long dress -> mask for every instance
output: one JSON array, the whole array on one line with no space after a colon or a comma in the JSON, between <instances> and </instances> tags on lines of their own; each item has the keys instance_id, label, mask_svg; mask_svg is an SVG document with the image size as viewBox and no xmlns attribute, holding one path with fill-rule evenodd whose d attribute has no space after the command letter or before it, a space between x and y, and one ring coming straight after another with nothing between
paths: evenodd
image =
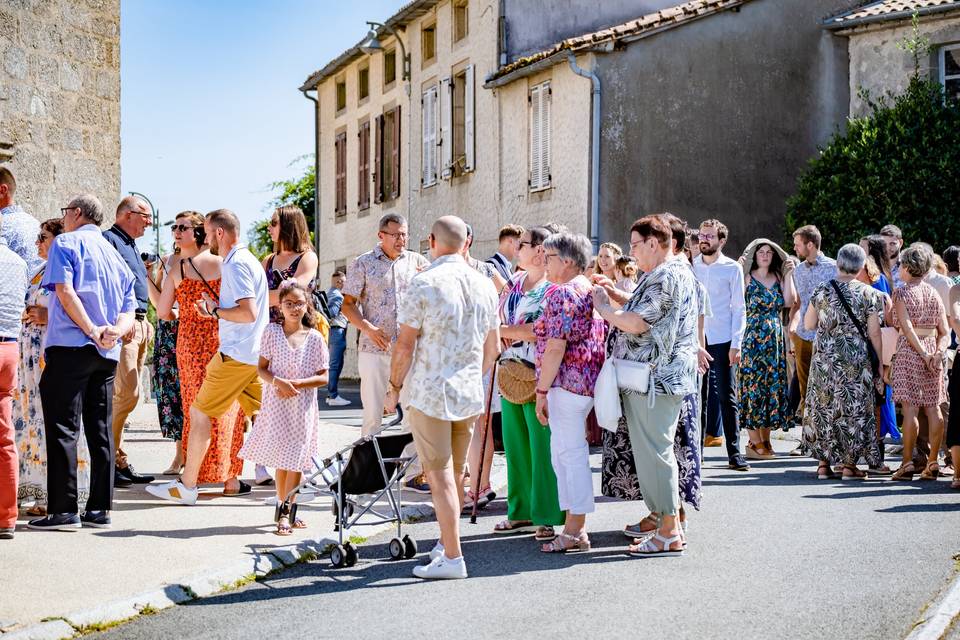
<instances>
[{"instance_id":1,"label":"long dress","mask_svg":"<svg viewBox=\"0 0 960 640\"><path fill-rule=\"evenodd\" d=\"M746 327L742 342L742 357L740 367L740 417L741 427L749 430L766 429L786 429L788 420L788 391L785 347L780 316L784 303L784 298L779 281L769 288L752 276L745 290L746 306Z\"/></svg>"},{"instance_id":2,"label":"long dress","mask_svg":"<svg viewBox=\"0 0 960 640\"><path fill-rule=\"evenodd\" d=\"M205 377L207 365L219 349L218 322L215 318L201 316L194 306L195 302L201 299L203 293L210 293L203 282L184 277L176 288L176 297L180 311L180 319L176 352L180 379L184 418L182 445L185 454L188 450L188 442L190 430L190 410ZM198 483L220 483L241 473L243 465L238 453L243 444L244 428L244 417L238 403L234 403L226 413L218 419L211 419L211 441L199 470ZM208 281L215 294L219 295L220 279Z\"/></svg>"},{"instance_id":3,"label":"long dress","mask_svg":"<svg viewBox=\"0 0 960 640\"><path fill-rule=\"evenodd\" d=\"M295 397L285 399L278 396L275 385L267 385L264 390L261 409L246 442L239 453L239 457L268 467L293 471L304 471L312 468L312 457L320 455L320 425L317 393L313 390L305 390ZM326 342L318 331L312 329L298 348L294 349L286 337L281 325L270 323L264 331L261 341L261 356L270 361L269 370L275 375L285 379L300 379L310 377L330 366Z\"/></svg>"},{"instance_id":4,"label":"long dress","mask_svg":"<svg viewBox=\"0 0 960 640\"><path fill-rule=\"evenodd\" d=\"M892 373L894 402L905 403L920 407L935 406L947 401L943 380L942 369L931 373L920 356L910 345L906 337L902 333L898 339ZM935 289L925 282L912 282L896 290L893 295L894 301L904 303L914 329L928 331L936 327L940 318L944 313L943 304ZM936 334L918 337L928 353L934 352L937 347ZM901 320L894 310L895 325L899 328Z\"/></svg>"},{"instance_id":5,"label":"long dress","mask_svg":"<svg viewBox=\"0 0 960 640\"><path fill-rule=\"evenodd\" d=\"M824 282L814 290L810 302L818 312L819 318L812 356L803 418L805 430L812 429L816 434L816 440L811 446L814 459L834 464L857 464L862 456L872 466L881 462L876 432L875 405L875 383L866 345L856 326L850 319L830 282ZM858 321L866 329L870 313L883 314L882 298L876 290L858 281L848 283L836 281Z\"/></svg>"},{"instance_id":6,"label":"long dress","mask_svg":"<svg viewBox=\"0 0 960 640\"><path fill-rule=\"evenodd\" d=\"M47 503L47 467L44 424L39 391L39 383L44 364L43 345L46 326L23 322L19 339L20 357L18 372L19 383L13 399L13 419L19 463L18 505L34 501L36 507L45 508ZM89 481L90 459L85 436L81 429L78 439L77 474L78 504L84 504L89 496ZM48 306L49 292L41 286L45 264L32 279L26 294L26 304Z\"/></svg>"},{"instance_id":7,"label":"long dress","mask_svg":"<svg viewBox=\"0 0 960 640\"><path fill-rule=\"evenodd\" d=\"M895 406L893 400L892 386L888 385L884 385L885 389L885 399L880 409L880 413L881 427L880 431L881 437L889 435L896 442L900 442L901 435L897 425L897 420ZM889 296L893 295L889 282L884 274L880 274L877 280L871 285L875 289ZM884 320L881 316L881 326L884 326Z\"/></svg>"},{"instance_id":8,"label":"long dress","mask_svg":"<svg viewBox=\"0 0 960 640\"><path fill-rule=\"evenodd\" d=\"M177 359L178 320L169 321L158 319L153 354L153 363L154 379L157 390L157 410L160 429L163 437L178 441L182 439L184 418Z\"/></svg>"}]
</instances>

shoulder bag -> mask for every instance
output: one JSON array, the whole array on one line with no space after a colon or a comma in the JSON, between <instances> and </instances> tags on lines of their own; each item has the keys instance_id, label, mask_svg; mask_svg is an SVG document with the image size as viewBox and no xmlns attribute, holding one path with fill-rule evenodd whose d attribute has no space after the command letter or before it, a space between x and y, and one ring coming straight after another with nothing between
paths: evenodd
<instances>
[{"instance_id":1,"label":"shoulder bag","mask_svg":"<svg viewBox=\"0 0 960 640\"><path fill-rule=\"evenodd\" d=\"M840 288L835 280L829 281L837 294L842 305L851 321L852 321L861 337L864 341L866 346L871 366L871 370L875 381L882 377L880 366L881 360L868 336L864 327L855 316ZM879 403L881 396L874 387L874 391Z\"/></svg>"}]
</instances>

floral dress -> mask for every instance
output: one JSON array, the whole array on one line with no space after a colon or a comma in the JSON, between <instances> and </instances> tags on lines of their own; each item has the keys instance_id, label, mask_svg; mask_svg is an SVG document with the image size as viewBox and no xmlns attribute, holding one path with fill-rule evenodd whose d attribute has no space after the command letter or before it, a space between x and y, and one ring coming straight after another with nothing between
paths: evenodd
<instances>
[{"instance_id":1,"label":"floral dress","mask_svg":"<svg viewBox=\"0 0 960 640\"><path fill-rule=\"evenodd\" d=\"M34 501L36 507L45 509L47 502L47 469L45 431L39 391L39 383L44 365L43 344L46 326L23 322L19 341L20 351L20 362L18 372L18 384L13 399L13 420L19 463L18 505ZM77 475L78 503L84 504L89 496L89 481L90 457L83 429L79 431L77 458L78 466ZM26 304L48 306L49 292L41 286L45 264L32 279L26 294Z\"/></svg>"},{"instance_id":2,"label":"floral dress","mask_svg":"<svg viewBox=\"0 0 960 640\"><path fill-rule=\"evenodd\" d=\"M157 391L157 409L160 429L163 437L178 441L182 439L184 418L180 387L179 371L176 351L179 321L175 320L169 321L158 319L153 354L153 371L155 384Z\"/></svg>"},{"instance_id":3,"label":"floral dress","mask_svg":"<svg viewBox=\"0 0 960 640\"><path fill-rule=\"evenodd\" d=\"M811 361L803 419L805 432L811 431L817 435L811 447L814 459L832 464L856 464L862 456L871 465L880 465L880 456L876 434L875 401L875 383L866 344L847 313L830 281L820 284L814 291L809 302L817 311L819 318ZM857 281L847 283L834 280L837 284L858 321L866 331L869 315L883 313L883 298L874 288Z\"/></svg>"},{"instance_id":4,"label":"floral dress","mask_svg":"<svg viewBox=\"0 0 960 640\"><path fill-rule=\"evenodd\" d=\"M786 352L780 315L784 305L784 298L780 283L776 282L769 288L752 276L745 290L746 302L746 326L742 343L742 357L740 367L740 417L741 427L749 430L766 429L785 429L787 425L788 388L787 384Z\"/></svg>"},{"instance_id":5,"label":"floral dress","mask_svg":"<svg viewBox=\"0 0 960 640\"><path fill-rule=\"evenodd\" d=\"M920 355L914 350L905 336L901 334L898 339L892 372L893 390L893 399L896 403L909 404L920 407L936 406L947 401L943 380L942 369L934 373L929 370ZM902 286L893 293L894 302L903 302L914 328L926 332L935 328L944 312L942 300L932 286L924 282L915 282ZM928 353L933 353L937 347L937 338L935 334L918 337ZM896 305L893 310L895 327L900 328L900 319L896 317Z\"/></svg>"}]
</instances>

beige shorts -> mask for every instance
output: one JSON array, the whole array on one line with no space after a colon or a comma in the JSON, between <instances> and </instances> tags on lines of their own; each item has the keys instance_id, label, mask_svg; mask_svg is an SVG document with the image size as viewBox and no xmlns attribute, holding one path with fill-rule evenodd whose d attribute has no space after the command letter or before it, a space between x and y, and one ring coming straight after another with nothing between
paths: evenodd
<instances>
[{"instance_id":1,"label":"beige shorts","mask_svg":"<svg viewBox=\"0 0 960 640\"><path fill-rule=\"evenodd\" d=\"M413 407L408 407L407 412L411 429L421 465L424 471L441 471L452 467L455 475L462 473L466 460L467 452L476 416L456 421L444 420L428 416Z\"/></svg>"},{"instance_id":2,"label":"beige shorts","mask_svg":"<svg viewBox=\"0 0 960 640\"><path fill-rule=\"evenodd\" d=\"M203 382L192 406L211 418L217 419L227 412L234 401L238 401L246 416L251 418L259 412L261 403L262 389L256 366L243 363L217 352L208 364Z\"/></svg>"}]
</instances>

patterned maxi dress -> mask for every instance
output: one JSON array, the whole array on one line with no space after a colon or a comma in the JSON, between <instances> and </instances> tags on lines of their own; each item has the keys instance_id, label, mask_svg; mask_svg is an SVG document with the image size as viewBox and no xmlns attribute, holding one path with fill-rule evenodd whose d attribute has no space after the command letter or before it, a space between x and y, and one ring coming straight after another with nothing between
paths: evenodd
<instances>
[{"instance_id":1,"label":"patterned maxi dress","mask_svg":"<svg viewBox=\"0 0 960 640\"><path fill-rule=\"evenodd\" d=\"M747 323L742 342L742 358L740 366L740 415L741 427L749 430L764 429L785 429L787 425L788 388L787 383L786 355L780 315L785 302L779 281L769 288L752 276L745 290Z\"/></svg>"},{"instance_id":2,"label":"patterned maxi dress","mask_svg":"<svg viewBox=\"0 0 960 640\"><path fill-rule=\"evenodd\" d=\"M158 319L153 354L153 367L154 379L157 390L157 407L159 423L162 435L166 438L177 441L182 439L184 418L180 387L179 370L177 363L178 320L169 321Z\"/></svg>"},{"instance_id":3,"label":"patterned maxi dress","mask_svg":"<svg viewBox=\"0 0 960 640\"><path fill-rule=\"evenodd\" d=\"M919 354L911 347L906 337L902 333L898 339L892 372L893 390L893 400L901 405L905 403L920 407L935 406L947 401L942 371L932 372L927 368ZM942 300L933 287L927 283L921 281L903 285L893 293L894 302L902 302L905 307L915 330L929 333L931 329L935 329L944 311ZM937 347L937 338L935 334L918 337L928 353L933 353ZM894 324L899 329L901 319L897 317L895 305L894 310Z\"/></svg>"},{"instance_id":4,"label":"patterned maxi dress","mask_svg":"<svg viewBox=\"0 0 960 640\"><path fill-rule=\"evenodd\" d=\"M881 463L876 435L875 402L875 384L866 344L837 297L837 293L829 281L819 285L814 291L809 304L818 311L819 319L811 362L803 421L805 430L812 428L816 434L816 440L811 447L814 459L832 464L857 464L862 456L871 466ZM858 281L848 283L836 281L855 316L866 331L869 314L881 315L883 311L882 296L873 288Z\"/></svg>"},{"instance_id":5,"label":"patterned maxi dress","mask_svg":"<svg viewBox=\"0 0 960 640\"><path fill-rule=\"evenodd\" d=\"M176 290L176 298L180 311L180 318L176 352L180 379L184 418L182 442L183 452L187 453L190 428L189 412L205 376L207 365L219 349L218 321L214 318L200 316L194 305L201 297L204 292L210 293L202 281L183 277ZM211 420L211 440L205 458L201 465L198 478L198 483L221 483L241 473L243 465L238 453L243 444L244 430L244 415L235 402L223 417ZM208 283L216 294L211 296L216 300L219 294L220 278Z\"/></svg>"},{"instance_id":6,"label":"patterned maxi dress","mask_svg":"<svg viewBox=\"0 0 960 640\"><path fill-rule=\"evenodd\" d=\"M22 326L19 343L20 348L19 381L13 400L13 419L19 463L18 505L34 501L36 507L45 508L47 503L47 469L44 424L39 392L39 383L44 363L42 348L46 326L24 322ZM77 476L78 504L84 504L89 496L89 480L90 458L85 436L81 429L78 439L78 471ZM48 305L49 292L40 286L44 272L44 266L32 279L26 295L27 306Z\"/></svg>"}]
</instances>

